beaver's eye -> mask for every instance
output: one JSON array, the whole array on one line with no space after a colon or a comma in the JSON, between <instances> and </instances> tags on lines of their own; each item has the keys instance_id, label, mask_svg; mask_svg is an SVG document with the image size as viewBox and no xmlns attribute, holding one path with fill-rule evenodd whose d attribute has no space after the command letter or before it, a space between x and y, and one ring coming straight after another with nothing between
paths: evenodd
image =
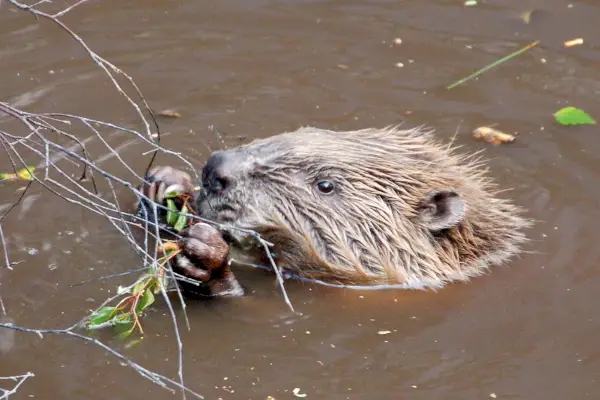
<instances>
[{"instance_id":1,"label":"beaver's eye","mask_svg":"<svg viewBox=\"0 0 600 400\"><path fill-rule=\"evenodd\" d=\"M328 181L324 180L326 181L319 181L316 186L319 191L320 192L324 194L330 194L334 191L335 187L334 183L332 181Z\"/></svg>"}]
</instances>

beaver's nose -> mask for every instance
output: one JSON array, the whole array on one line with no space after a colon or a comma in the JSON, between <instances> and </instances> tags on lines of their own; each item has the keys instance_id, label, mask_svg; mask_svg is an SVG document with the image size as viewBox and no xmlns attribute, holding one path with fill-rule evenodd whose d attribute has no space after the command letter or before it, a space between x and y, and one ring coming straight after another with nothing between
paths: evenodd
<instances>
[{"instance_id":1,"label":"beaver's nose","mask_svg":"<svg viewBox=\"0 0 600 400\"><path fill-rule=\"evenodd\" d=\"M217 151L210 156L202 170L202 186L207 191L216 194L222 194L228 190L231 187L233 180L230 162L227 161L231 158L223 151Z\"/></svg>"}]
</instances>

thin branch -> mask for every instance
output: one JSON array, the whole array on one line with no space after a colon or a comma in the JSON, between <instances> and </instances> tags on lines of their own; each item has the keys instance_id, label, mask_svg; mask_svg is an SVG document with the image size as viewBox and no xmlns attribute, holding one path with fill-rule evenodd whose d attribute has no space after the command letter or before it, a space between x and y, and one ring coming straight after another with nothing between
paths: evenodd
<instances>
[{"instance_id":1,"label":"thin branch","mask_svg":"<svg viewBox=\"0 0 600 400\"><path fill-rule=\"evenodd\" d=\"M76 3L59 12L52 15L53 18L58 18L64 15L76 7L88 1L89 0L81 0Z\"/></svg>"},{"instance_id":2,"label":"thin branch","mask_svg":"<svg viewBox=\"0 0 600 400\"><path fill-rule=\"evenodd\" d=\"M47 334L56 335L64 335L76 338L86 342L91 343L103 349L131 367L143 377L165 389L174 392L173 386L202 400L204 397L175 381L161 374L148 370L97 339L93 338L74 332L72 328L64 329L37 329L18 326L10 323L0 323L0 328L10 329L23 332L34 333L43 339L43 336Z\"/></svg>"},{"instance_id":3,"label":"thin branch","mask_svg":"<svg viewBox=\"0 0 600 400\"><path fill-rule=\"evenodd\" d=\"M6 377L0 377L0 381L12 381L16 382L15 386L11 389L0 388L0 400L8 400L11 395L15 394L23 383L29 378L34 377L34 373L28 372L23 375L18 375Z\"/></svg>"}]
</instances>

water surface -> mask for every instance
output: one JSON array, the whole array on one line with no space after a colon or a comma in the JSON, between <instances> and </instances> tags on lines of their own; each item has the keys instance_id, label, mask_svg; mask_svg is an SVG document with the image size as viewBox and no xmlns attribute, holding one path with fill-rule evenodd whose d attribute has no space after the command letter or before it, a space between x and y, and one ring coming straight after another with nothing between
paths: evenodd
<instances>
[{"instance_id":1,"label":"water surface","mask_svg":"<svg viewBox=\"0 0 600 400\"><path fill-rule=\"evenodd\" d=\"M570 399L599 398L600 360L598 301L599 286L600 137L597 127L562 128L553 122L552 112L570 103L600 117L600 48L597 42L600 7L596 1L488 1L466 9L460 1L341 1L226 0L221 2L132 0L127 2L91 1L63 18L95 51L131 74L155 109L174 108L184 117L161 122L164 146L183 153L200 167L210 151L307 125L333 129L355 129L403 123L408 127L424 124L446 141L455 136L466 152L484 149L494 176L538 222L530 231L531 251L489 275L465 284L454 284L436 293L415 291L359 292L289 282L286 289L300 314L289 313L272 276L259 271L240 270L237 275L253 292L248 298L187 305L192 331L183 330L185 382L208 399L292 399L294 387L311 399ZM31 207L15 209L3 224L14 260L24 260L12 271L0 270L1 292L11 319L22 326L66 328L129 280L120 279L69 288L76 282L133 268L139 259L105 221L37 187L27 193ZM0 84L3 100L32 111L70 112L126 125L137 124L135 115L78 45L56 26L36 19L4 2L0 6ZM46 337L17 333L8 345L0 346L0 376L35 372L14 398L97 399L163 399L171 396L96 347L65 337ZM176 342L165 304L159 300L144 325L147 335L142 343L123 352L146 367L176 378ZM445 86L535 40L542 40L538 47L449 92ZM519 137L512 145L495 147L471 139L473 128L494 123ZM120 155L141 172L147 161L134 142L125 145ZM0 205L15 201L14 186L5 185L0 192ZM582 36L585 45L566 49L563 41ZM520 12L537 9L529 25L519 19ZM109 138L114 145L125 144L132 138L118 135ZM102 157L101 146L91 143L88 148L95 157ZM207 128L215 124L224 133L222 141ZM98 336L118 347L106 332ZM109 169L115 162L109 158L101 165ZM15 127L2 118L2 128ZM3 157L0 164L4 171L9 165Z\"/></svg>"}]
</instances>

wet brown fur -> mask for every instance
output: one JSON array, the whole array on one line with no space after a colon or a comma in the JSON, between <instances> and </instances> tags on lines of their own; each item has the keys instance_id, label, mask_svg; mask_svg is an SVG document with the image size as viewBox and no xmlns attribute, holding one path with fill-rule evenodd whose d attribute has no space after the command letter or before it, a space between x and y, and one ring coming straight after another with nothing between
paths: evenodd
<instances>
[{"instance_id":1,"label":"wet brown fur","mask_svg":"<svg viewBox=\"0 0 600 400\"><path fill-rule=\"evenodd\" d=\"M199 204L202 214L207 218L255 230L273 244L278 266L302 276L352 284L385 284L396 283L415 288L428 287L439 288L452 281L466 281L485 272L490 266L504 263L519 251L526 238L522 230L531 224L521 216L523 210L499 196L500 192L487 176L487 169L474 157L457 154L454 149L435 140L430 133L418 129L404 130L393 127L345 132L337 132L308 127L260 140L228 151L227 167L233 183L230 191L225 195L204 194ZM429 229L420 214L420 207L429 194L447 190L456 192L465 205L464 215L459 215L457 224L442 230ZM337 192L331 196L324 196L316 191L314 184L321 179L335 180ZM232 229L232 234L242 242L248 237ZM236 211L221 212L223 204Z\"/></svg>"}]
</instances>

